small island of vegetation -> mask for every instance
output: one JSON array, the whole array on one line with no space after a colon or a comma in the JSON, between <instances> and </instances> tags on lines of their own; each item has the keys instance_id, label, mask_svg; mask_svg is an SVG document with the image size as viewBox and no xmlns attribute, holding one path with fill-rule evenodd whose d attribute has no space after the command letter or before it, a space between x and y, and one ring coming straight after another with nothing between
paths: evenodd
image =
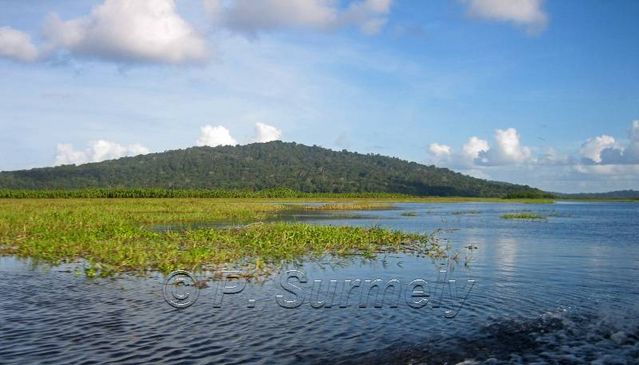
<instances>
[{"instance_id":1,"label":"small island of vegetation","mask_svg":"<svg viewBox=\"0 0 639 365\"><path fill-rule=\"evenodd\" d=\"M547 219L547 217L538 213L532 212L516 212L514 213L510 213L502 214L501 217L502 219L513 220L519 219L520 220L543 220Z\"/></svg>"}]
</instances>

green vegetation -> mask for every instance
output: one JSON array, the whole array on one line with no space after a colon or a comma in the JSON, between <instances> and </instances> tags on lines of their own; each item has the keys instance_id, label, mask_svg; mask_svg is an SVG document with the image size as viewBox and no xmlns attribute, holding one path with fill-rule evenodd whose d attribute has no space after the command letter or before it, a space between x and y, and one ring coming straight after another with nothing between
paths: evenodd
<instances>
[{"instance_id":1,"label":"green vegetation","mask_svg":"<svg viewBox=\"0 0 639 365\"><path fill-rule=\"evenodd\" d=\"M343 255L358 254L368 258L383 251L409 251L432 256L444 256L442 248L428 236L378 228L337 227L290 223L256 223L234 228L193 228L177 231L153 231L151 227L161 224L230 220L249 222L261 222L276 214L299 208L288 204L274 203L264 200L218 199L0 199L0 253L31 258L51 263L87 261L88 265L86 271L87 276L104 275L120 272L144 272L157 270L165 273L179 268L192 270L217 268L227 265L244 265L258 273L284 261L320 256L326 254ZM343 209L360 209L372 203L363 201L339 205ZM336 210L336 205L326 205L327 209Z\"/></svg>"},{"instance_id":2,"label":"green vegetation","mask_svg":"<svg viewBox=\"0 0 639 365\"><path fill-rule=\"evenodd\" d=\"M556 195L555 194L538 190L534 190L530 190L513 192L509 193L504 196L505 199L555 199Z\"/></svg>"},{"instance_id":3,"label":"green vegetation","mask_svg":"<svg viewBox=\"0 0 639 365\"><path fill-rule=\"evenodd\" d=\"M543 204L554 203L552 199L508 199L484 197L460 197L414 196L402 194L382 193L310 193L298 192L288 189L270 189L258 191L223 190L207 189L85 189L63 190L24 190L0 189L0 199L135 199L143 198L152 199L164 199L199 198L244 200L251 199L268 199L272 201L295 202L326 202L353 201L400 202L446 203L479 202L510 203Z\"/></svg>"},{"instance_id":4,"label":"green vegetation","mask_svg":"<svg viewBox=\"0 0 639 365\"><path fill-rule=\"evenodd\" d=\"M454 211L450 213L453 215L472 215L481 214L481 211L477 210L460 210L458 211Z\"/></svg>"},{"instance_id":5,"label":"green vegetation","mask_svg":"<svg viewBox=\"0 0 639 365\"><path fill-rule=\"evenodd\" d=\"M401 213L401 216L410 217L418 216L418 213L413 211L408 211L410 212L405 212Z\"/></svg>"},{"instance_id":6,"label":"green vegetation","mask_svg":"<svg viewBox=\"0 0 639 365\"><path fill-rule=\"evenodd\" d=\"M305 210L320 210L324 211L337 210L379 210L377 209L385 210L394 208L394 204L386 202L368 202L364 201L362 202L331 203L320 204L318 205L304 205L303 208Z\"/></svg>"},{"instance_id":7,"label":"green vegetation","mask_svg":"<svg viewBox=\"0 0 639 365\"><path fill-rule=\"evenodd\" d=\"M171 196L186 197L251 197L252 192L260 192L266 189L288 189L288 191L307 193L373 193L402 194L424 196L441 196L546 198L547 193L525 186L484 180L470 177L445 169L378 155L334 151L315 146L311 147L294 143L270 142L238 146L196 147L77 166L71 165L0 173L0 189L79 189L94 188L117 189L168 189L163 192L155 191L151 194L158 197L168 191ZM184 195L169 189L212 189L201 193L191 190ZM147 191L134 191L135 196L146 196ZM284 197L281 190L277 190L277 197Z\"/></svg>"},{"instance_id":8,"label":"green vegetation","mask_svg":"<svg viewBox=\"0 0 639 365\"><path fill-rule=\"evenodd\" d=\"M160 199L173 198L208 198L231 199L261 199L265 198L282 199L286 198L295 199L385 199L401 200L414 198L404 194L380 193L316 193L300 192L284 188L259 190L261 191L211 189L172 189L150 188L141 189L127 188L90 188L86 189L73 189L69 190L53 189L35 190L19 189L0 189L0 198L9 199L35 199L39 198L56 199L101 198L156 198Z\"/></svg>"},{"instance_id":9,"label":"green vegetation","mask_svg":"<svg viewBox=\"0 0 639 365\"><path fill-rule=\"evenodd\" d=\"M503 219L511 219L532 220L543 220L547 219L547 217L543 215L533 212L517 212L515 213L508 213L501 215L502 220Z\"/></svg>"}]
</instances>

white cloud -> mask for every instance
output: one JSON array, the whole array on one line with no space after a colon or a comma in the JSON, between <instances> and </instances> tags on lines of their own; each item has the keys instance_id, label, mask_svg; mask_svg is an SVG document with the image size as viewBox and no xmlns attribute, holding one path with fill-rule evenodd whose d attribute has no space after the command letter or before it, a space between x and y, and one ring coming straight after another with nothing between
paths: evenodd
<instances>
[{"instance_id":1,"label":"white cloud","mask_svg":"<svg viewBox=\"0 0 639 365\"><path fill-rule=\"evenodd\" d=\"M89 14L71 19L62 19L55 13L51 13L44 25L43 33L45 44L40 50L32 43L29 35L8 27L0 27L0 56L22 61L33 61L44 56L58 54L117 62L177 64L204 62L210 57L206 38L178 13L175 0L105 0L93 8ZM203 0L205 12L210 16L215 27L229 30L255 37L259 32L291 28L330 31L342 27L356 27L366 34L377 34L386 24L393 0Z\"/></svg>"},{"instance_id":2,"label":"white cloud","mask_svg":"<svg viewBox=\"0 0 639 365\"><path fill-rule=\"evenodd\" d=\"M65 49L73 54L102 59L130 62L152 62L176 64L201 61L207 57L206 43L203 37L186 21L177 13L175 0L106 0L103 4L96 6L89 15L63 22L56 14L51 15L45 27L45 35L51 43L51 47Z\"/></svg>"},{"instance_id":3,"label":"white cloud","mask_svg":"<svg viewBox=\"0 0 639 365\"><path fill-rule=\"evenodd\" d=\"M262 143L269 142L281 139L282 131L273 126L258 122L255 127L256 136L253 142Z\"/></svg>"},{"instance_id":4,"label":"white cloud","mask_svg":"<svg viewBox=\"0 0 639 365\"><path fill-rule=\"evenodd\" d=\"M596 163L602 162L601 154L603 150L616 146L616 142L614 137L606 135L602 135L597 137L591 138L582 144L580 151L582 157Z\"/></svg>"},{"instance_id":5,"label":"white cloud","mask_svg":"<svg viewBox=\"0 0 639 365\"><path fill-rule=\"evenodd\" d=\"M604 135L592 138L585 142L581 150L582 155L587 163L595 163L603 165L630 164L639 164L639 119L632 122L629 137L629 141L627 145L616 142L614 138L610 136Z\"/></svg>"},{"instance_id":6,"label":"white cloud","mask_svg":"<svg viewBox=\"0 0 639 365\"><path fill-rule=\"evenodd\" d=\"M449 157L451 154L451 147L446 145L436 143L432 143L429 147L429 151L437 158L442 158Z\"/></svg>"},{"instance_id":7,"label":"white cloud","mask_svg":"<svg viewBox=\"0 0 639 365\"><path fill-rule=\"evenodd\" d=\"M90 143L89 147L84 150L75 150L72 144L58 144L57 149L55 163L56 165L71 164L81 164L93 162L98 162L106 160L115 159L127 156L132 156L149 153L149 149L139 144L134 144L126 146L117 143L104 140L100 140Z\"/></svg>"},{"instance_id":8,"label":"white cloud","mask_svg":"<svg viewBox=\"0 0 639 365\"><path fill-rule=\"evenodd\" d=\"M216 0L204 0L205 7L215 22L234 31L254 36L261 31L269 31L284 28L302 28L320 30L329 30L342 26L356 26L365 34L377 34L386 23L392 0L364 0L352 1L344 8L340 8L340 1L330 0L234 0L230 1Z\"/></svg>"},{"instance_id":9,"label":"white cloud","mask_svg":"<svg viewBox=\"0 0 639 365\"><path fill-rule=\"evenodd\" d=\"M429 154L433 163L454 169L462 173L484 178L490 178L518 183L529 183L534 180L536 186L553 191L602 190L636 188L639 181L639 120L634 120L631 125L628 142L622 143L613 137L605 134L586 140L578 151L571 153L563 153L552 147L536 148L533 156L533 149L522 145L519 133L513 128L497 129L495 133L495 146L489 146L488 141L472 136L458 153L450 146L437 143L430 144Z\"/></svg>"},{"instance_id":10,"label":"white cloud","mask_svg":"<svg viewBox=\"0 0 639 365\"><path fill-rule=\"evenodd\" d=\"M463 169L466 171L475 165L475 159L477 159L480 153L488 150L489 146L487 141L474 136L469 139L467 143L463 145L461 152L455 152L450 146L437 143L432 143L429 147L429 151L432 158L432 162L436 164L442 164L452 168L458 168ZM478 170L474 170L474 175L479 175Z\"/></svg>"},{"instance_id":11,"label":"white cloud","mask_svg":"<svg viewBox=\"0 0 639 365\"><path fill-rule=\"evenodd\" d=\"M574 168L577 172L588 175L595 175L620 176L632 176L636 178L639 173L639 164L630 165L622 164L611 164L603 165L597 164L595 165L575 165Z\"/></svg>"},{"instance_id":12,"label":"white cloud","mask_svg":"<svg viewBox=\"0 0 639 365\"><path fill-rule=\"evenodd\" d=\"M474 136L469 139L467 143L463 145L461 152L454 151L452 147L443 144L435 143L430 144L429 149L429 153L430 157L429 162L439 166L443 166L454 169L464 174L482 179L486 179L490 178L483 166L476 166L474 162L480 152L487 150L489 147L487 141Z\"/></svg>"},{"instance_id":13,"label":"white cloud","mask_svg":"<svg viewBox=\"0 0 639 365\"><path fill-rule=\"evenodd\" d=\"M482 151L478 154L477 162L484 165L497 165L518 164L528 162L531 157L531 151L529 147L522 146L520 142L520 137L516 129L512 128L504 129L496 129L495 136L496 144L495 148L490 147L488 150Z\"/></svg>"},{"instance_id":14,"label":"white cloud","mask_svg":"<svg viewBox=\"0 0 639 365\"><path fill-rule=\"evenodd\" d=\"M489 145L487 141L474 136L473 135L463 147L463 152L466 157L472 161L473 161L478 157L481 152L485 152L489 149Z\"/></svg>"},{"instance_id":15,"label":"white cloud","mask_svg":"<svg viewBox=\"0 0 639 365\"><path fill-rule=\"evenodd\" d=\"M72 164L80 164L89 162L88 152L84 151L75 150L71 144L58 144L56 154L55 161L55 165Z\"/></svg>"},{"instance_id":16,"label":"white cloud","mask_svg":"<svg viewBox=\"0 0 639 365\"><path fill-rule=\"evenodd\" d=\"M524 27L530 33L537 33L543 30L546 26L548 22L548 16L542 7L544 0L459 0L468 7L468 14L473 17L497 21L505 21Z\"/></svg>"},{"instance_id":17,"label":"white cloud","mask_svg":"<svg viewBox=\"0 0 639 365\"><path fill-rule=\"evenodd\" d=\"M19 61L28 62L35 61L38 57L38 50L32 42L31 37L25 33L6 26L4 27L0 27L0 57L8 58Z\"/></svg>"},{"instance_id":18,"label":"white cloud","mask_svg":"<svg viewBox=\"0 0 639 365\"><path fill-rule=\"evenodd\" d=\"M487 141L476 136L470 137L459 152L455 152L451 147L435 143L431 144L430 153L436 162L452 168L462 169L467 171L499 166L517 166L562 165L575 164L575 159L563 154L551 147L544 148L542 153L537 156L533 156L533 149L522 145L520 136L515 128L495 129L495 142L492 147Z\"/></svg>"},{"instance_id":19,"label":"white cloud","mask_svg":"<svg viewBox=\"0 0 639 365\"><path fill-rule=\"evenodd\" d=\"M223 145L236 145L237 141L231 136L230 131L226 128L222 126L216 126L206 125L201 128L201 133L199 137L195 143L199 146L209 146L213 147Z\"/></svg>"}]
</instances>

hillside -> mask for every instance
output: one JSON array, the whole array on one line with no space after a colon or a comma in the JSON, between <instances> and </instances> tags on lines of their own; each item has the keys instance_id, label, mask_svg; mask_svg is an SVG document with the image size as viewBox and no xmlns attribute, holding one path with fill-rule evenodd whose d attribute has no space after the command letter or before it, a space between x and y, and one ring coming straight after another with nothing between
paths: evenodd
<instances>
[{"instance_id":1,"label":"hillside","mask_svg":"<svg viewBox=\"0 0 639 365\"><path fill-rule=\"evenodd\" d=\"M0 172L0 189L68 189L91 188L201 188L259 190L275 188L286 188L304 192L378 192L420 195L492 197L509 195L520 196L536 196L544 193L539 190L520 185L482 180L463 175L444 168L429 166L385 156L331 150L319 147L277 141L239 146L197 147L138 156L76 166L72 165L7 172Z\"/></svg>"}]
</instances>

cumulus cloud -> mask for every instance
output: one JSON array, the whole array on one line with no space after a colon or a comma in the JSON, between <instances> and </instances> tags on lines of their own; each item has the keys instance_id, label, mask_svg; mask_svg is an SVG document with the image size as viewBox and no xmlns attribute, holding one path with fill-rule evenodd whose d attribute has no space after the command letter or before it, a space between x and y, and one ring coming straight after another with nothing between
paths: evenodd
<instances>
[{"instance_id":1,"label":"cumulus cloud","mask_svg":"<svg viewBox=\"0 0 639 365\"><path fill-rule=\"evenodd\" d=\"M71 19L62 19L55 13L50 14L44 25L44 46L39 49L33 44L29 35L8 27L0 27L0 57L23 61L31 61L53 55L60 55L127 63L183 64L205 62L209 55L206 38L178 13L175 0L105 0L93 8L89 14ZM215 27L229 30L255 37L259 32L290 28L328 31L343 27L356 27L366 34L379 33L386 23L393 0L217 0L202 0L206 11L210 16Z\"/></svg>"},{"instance_id":2,"label":"cumulus cloud","mask_svg":"<svg viewBox=\"0 0 639 365\"><path fill-rule=\"evenodd\" d=\"M478 158L480 153L485 152L489 149L489 145L487 141L479 138L473 135L463 147L463 151L464 157L468 160L473 161Z\"/></svg>"},{"instance_id":3,"label":"cumulus cloud","mask_svg":"<svg viewBox=\"0 0 639 365\"><path fill-rule=\"evenodd\" d=\"M328 30L343 26L357 26L363 33L370 34L378 33L386 23L392 0L360 0L352 1L345 7L340 7L340 2L333 0L234 0L230 1L216 0L204 0L205 8L216 22L234 31L254 36L261 31L269 31L284 28L302 28L320 30Z\"/></svg>"},{"instance_id":4,"label":"cumulus cloud","mask_svg":"<svg viewBox=\"0 0 639 365\"><path fill-rule=\"evenodd\" d=\"M615 146L616 144L614 137L606 135L602 135L600 136L591 138L584 142L581 147L580 152L583 158L590 162L598 163L602 162L601 154L603 150L608 149Z\"/></svg>"},{"instance_id":5,"label":"cumulus cloud","mask_svg":"<svg viewBox=\"0 0 639 365\"><path fill-rule=\"evenodd\" d=\"M540 157L533 157L532 148L522 145L520 136L518 132L515 128L508 128L506 129L497 129L494 136L495 142L492 146L488 141L475 136L470 137L459 152L454 151L451 147L434 143L430 145L430 153L436 162L443 163L452 168L473 169L494 166L525 165L532 164L553 164L558 165L568 161L567 157L552 148L546 149L545 153Z\"/></svg>"},{"instance_id":6,"label":"cumulus cloud","mask_svg":"<svg viewBox=\"0 0 639 365\"><path fill-rule=\"evenodd\" d=\"M464 144L461 151L456 151L451 147L447 145L436 143L432 143L429 147L429 152L431 157L431 161L437 164L443 164L449 167L463 169L468 173L475 164L475 160L479 157L479 154L488 150L489 148L488 142L475 136L473 136ZM477 170L473 170L474 175L479 175Z\"/></svg>"},{"instance_id":7,"label":"cumulus cloud","mask_svg":"<svg viewBox=\"0 0 639 365\"><path fill-rule=\"evenodd\" d=\"M622 141L606 134L587 139L578 151L563 153L552 147L536 148L533 155L533 148L522 145L521 137L515 128L499 129L495 130L495 141L493 145L478 137L470 137L459 151L444 144L432 143L429 148L430 162L455 169L461 172L475 176L487 178L489 174L493 178L524 182L540 174L540 179L545 179L547 186L558 186L556 181L573 181L577 184L597 178L601 181L616 181L620 184L635 183L639 177L639 119L632 122L627 141Z\"/></svg>"},{"instance_id":8,"label":"cumulus cloud","mask_svg":"<svg viewBox=\"0 0 639 365\"><path fill-rule=\"evenodd\" d=\"M451 147L446 145L436 143L432 143L429 147L429 151L436 157L440 158L447 157L451 155Z\"/></svg>"},{"instance_id":9,"label":"cumulus cloud","mask_svg":"<svg viewBox=\"0 0 639 365\"><path fill-rule=\"evenodd\" d=\"M269 142L281 139L282 131L273 126L258 122L255 127L256 138L254 138L254 142L261 143Z\"/></svg>"},{"instance_id":10,"label":"cumulus cloud","mask_svg":"<svg viewBox=\"0 0 639 365\"><path fill-rule=\"evenodd\" d=\"M612 137L607 135L603 135L589 139L583 144L580 152L585 163L588 164L611 165L620 164L639 164L639 120L634 120L631 125L628 144L626 145L619 143Z\"/></svg>"},{"instance_id":11,"label":"cumulus cloud","mask_svg":"<svg viewBox=\"0 0 639 365\"><path fill-rule=\"evenodd\" d=\"M2 57L24 62L30 62L37 59L39 53L36 47L32 42L31 37L25 33L6 26L4 27L0 27L0 57Z\"/></svg>"},{"instance_id":12,"label":"cumulus cloud","mask_svg":"<svg viewBox=\"0 0 639 365\"><path fill-rule=\"evenodd\" d=\"M199 146L209 146L211 147L227 145L235 145L239 143L231 136L230 131L226 128L222 126L216 126L206 125L201 128L201 132L199 137L195 143Z\"/></svg>"},{"instance_id":13,"label":"cumulus cloud","mask_svg":"<svg viewBox=\"0 0 639 365\"><path fill-rule=\"evenodd\" d=\"M522 146L520 140L520 136L516 129L512 128L510 128L503 130L498 128L495 133L495 138L496 146L480 152L476 160L479 164L488 165L498 165L519 164L529 161L531 157L531 151L529 147Z\"/></svg>"},{"instance_id":14,"label":"cumulus cloud","mask_svg":"<svg viewBox=\"0 0 639 365\"><path fill-rule=\"evenodd\" d=\"M149 153L149 149L139 144L134 144L125 146L114 142L103 140L100 140L90 143L89 147L83 150L75 150L72 144L58 144L57 147L55 162L56 165L71 164L81 164L93 162L98 162L106 160L115 159L127 156L132 156Z\"/></svg>"},{"instance_id":15,"label":"cumulus cloud","mask_svg":"<svg viewBox=\"0 0 639 365\"><path fill-rule=\"evenodd\" d=\"M543 8L543 4L544 0L459 0L466 5L470 16L488 20L509 22L519 26L522 26L531 34L537 33L544 30L548 22L548 17Z\"/></svg>"},{"instance_id":16,"label":"cumulus cloud","mask_svg":"<svg viewBox=\"0 0 639 365\"><path fill-rule=\"evenodd\" d=\"M186 21L177 13L175 0L108 0L95 7L89 15L66 21L61 20L55 13L51 15L45 26L45 37L50 41L52 49L63 49L75 55L108 60L131 62L150 62L176 64L203 61L207 56L206 42L203 37Z\"/></svg>"},{"instance_id":17,"label":"cumulus cloud","mask_svg":"<svg viewBox=\"0 0 639 365\"><path fill-rule=\"evenodd\" d=\"M441 163L453 168L461 168L465 169L495 166L521 165L550 166L562 166L571 167L576 171L582 173L605 174L619 174L622 170L636 171L635 167L623 167L623 165L639 165L639 119L632 122L628 143L621 143L611 136L605 134L587 139L581 146L578 154L564 154L551 147L546 147L534 157L532 148L522 145L519 133L514 128L500 129L495 130L495 143L492 147L487 141L476 137L471 137L460 152L456 152L452 147L437 143L431 144L429 149L430 155L435 163ZM591 166L607 166L611 167L588 167Z\"/></svg>"}]
</instances>

